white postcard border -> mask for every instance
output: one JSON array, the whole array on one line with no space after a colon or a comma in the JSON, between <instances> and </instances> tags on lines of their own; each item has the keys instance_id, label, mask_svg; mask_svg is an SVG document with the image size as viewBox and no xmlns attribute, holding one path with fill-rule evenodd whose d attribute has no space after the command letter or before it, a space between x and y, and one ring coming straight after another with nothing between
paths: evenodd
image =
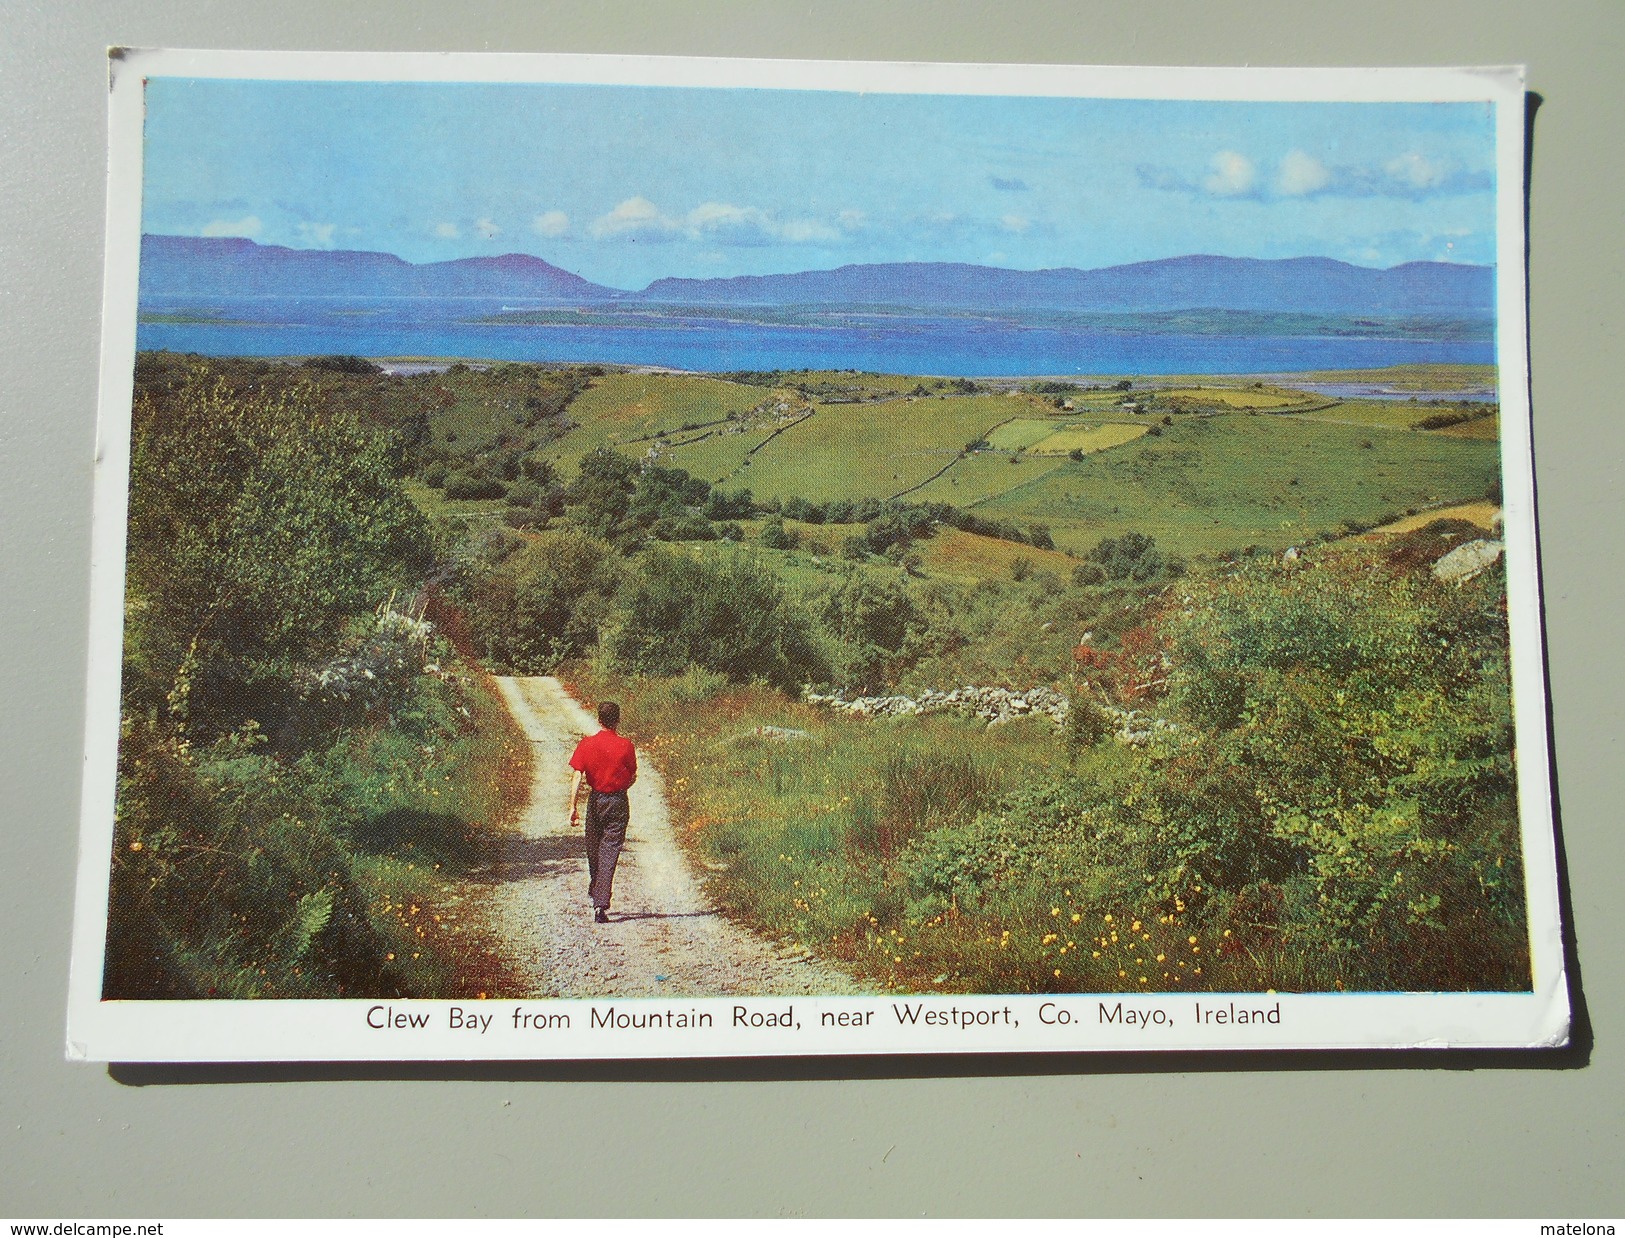
<instances>
[{"instance_id":1,"label":"white postcard border","mask_svg":"<svg viewBox=\"0 0 1625 1238\"><path fill-rule=\"evenodd\" d=\"M112 52L103 336L95 475L86 743L66 1051L70 1059L97 1061L435 1061L1122 1050L1556 1047L1568 1043L1569 1016L1553 829L1528 395L1524 258L1524 88L1522 68L1436 69L1158 68L790 61L623 56L119 50ZM1529 993L1413 994L1177 994L439 1001L104 1001L100 998L107 926L119 709L126 510L141 211L143 83L150 76L350 81L533 82L921 93L1319 102L1481 101L1495 106L1497 119L1497 343L1513 693L1533 984ZM709 1015L710 1026L619 1026L618 1019L668 1011ZM896 1012L917 1007L913 1024ZM769 1022L789 1010L790 1026Z\"/></svg>"}]
</instances>

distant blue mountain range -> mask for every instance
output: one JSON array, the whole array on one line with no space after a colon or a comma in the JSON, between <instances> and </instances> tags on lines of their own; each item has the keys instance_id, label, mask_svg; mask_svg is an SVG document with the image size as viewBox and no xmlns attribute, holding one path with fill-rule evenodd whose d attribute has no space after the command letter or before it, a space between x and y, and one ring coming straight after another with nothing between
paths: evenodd
<instances>
[{"instance_id":1,"label":"distant blue mountain range","mask_svg":"<svg viewBox=\"0 0 1625 1238\"><path fill-rule=\"evenodd\" d=\"M1198 308L1287 313L1486 318L1494 315L1494 267L1417 261L1386 269L1365 268L1323 257L1268 260L1196 255L1090 270L1069 268L1023 271L958 263L863 264L793 274L706 279L666 278L635 292L598 285L533 256L518 253L415 265L388 253L338 250L298 250L241 239L146 235L141 240L141 291L144 296L498 297L580 305L612 301L669 305L778 306L902 306L924 309L1154 312Z\"/></svg>"},{"instance_id":2,"label":"distant blue mountain range","mask_svg":"<svg viewBox=\"0 0 1625 1238\"><path fill-rule=\"evenodd\" d=\"M591 302L609 298L614 292L529 255L513 254L416 265L382 251L304 250L260 244L244 238L204 238L148 234L142 237L140 283L142 295L212 296L326 296L349 297L400 296L513 296L567 302Z\"/></svg>"}]
</instances>

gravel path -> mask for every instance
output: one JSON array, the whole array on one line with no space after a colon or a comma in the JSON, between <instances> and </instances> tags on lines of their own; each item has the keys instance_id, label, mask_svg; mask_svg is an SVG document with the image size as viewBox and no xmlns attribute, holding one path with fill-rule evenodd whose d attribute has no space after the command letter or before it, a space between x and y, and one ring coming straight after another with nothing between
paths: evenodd
<instances>
[{"instance_id":1,"label":"gravel path","mask_svg":"<svg viewBox=\"0 0 1625 1238\"><path fill-rule=\"evenodd\" d=\"M497 677L500 693L532 746L533 778L530 801L513 837L489 872L480 875L484 919L491 938L500 943L510 968L528 980L531 995L569 997L836 994L860 991L851 977L797 952L781 951L723 917L710 906L677 845L658 770L644 760L630 795L631 826L617 869L610 924L594 924L587 896L587 869L582 833L568 822L569 758L580 736L598 730L595 720L551 677Z\"/></svg>"}]
</instances>

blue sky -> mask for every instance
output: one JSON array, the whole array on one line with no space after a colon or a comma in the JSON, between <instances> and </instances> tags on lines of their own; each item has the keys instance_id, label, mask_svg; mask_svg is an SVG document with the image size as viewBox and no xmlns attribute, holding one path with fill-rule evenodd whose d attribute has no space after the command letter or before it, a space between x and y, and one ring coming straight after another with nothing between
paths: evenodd
<instances>
[{"instance_id":1,"label":"blue sky","mask_svg":"<svg viewBox=\"0 0 1625 1238\"><path fill-rule=\"evenodd\" d=\"M147 91L143 231L187 235L233 235L290 247L383 250L415 262L525 251L609 286L638 289L657 277L765 274L877 261L961 261L1019 268L1094 267L1194 253L1272 258L1319 254L1380 268L1419 259L1484 263L1494 261L1493 115L1487 104L1307 104L887 95L743 89L410 83L313 83L152 78Z\"/></svg>"}]
</instances>

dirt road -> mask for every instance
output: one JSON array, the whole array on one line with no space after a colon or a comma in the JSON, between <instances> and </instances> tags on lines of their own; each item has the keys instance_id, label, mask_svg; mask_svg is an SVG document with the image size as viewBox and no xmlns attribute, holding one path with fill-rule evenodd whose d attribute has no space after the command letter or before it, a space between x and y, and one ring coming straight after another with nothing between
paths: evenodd
<instances>
[{"instance_id":1,"label":"dirt road","mask_svg":"<svg viewBox=\"0 0 1625 1238\"><path fill-rule=\"evenodd\" d=\"M630 793L631 826L616 874L610 924L594 924L587 896L587 867L582 833L568 823L569 758L579 737L597 729L596 721L552 677L496 678L501 695L531 744L533 759L531 798L516 833L486 877L481 919L512 970L529 980L531 995L568 997L832 994L859 991L851 978L814 960L797 960L722 917L709 905L676 842L659 772L646 760Z\"/></svg>"}]
</instances>

